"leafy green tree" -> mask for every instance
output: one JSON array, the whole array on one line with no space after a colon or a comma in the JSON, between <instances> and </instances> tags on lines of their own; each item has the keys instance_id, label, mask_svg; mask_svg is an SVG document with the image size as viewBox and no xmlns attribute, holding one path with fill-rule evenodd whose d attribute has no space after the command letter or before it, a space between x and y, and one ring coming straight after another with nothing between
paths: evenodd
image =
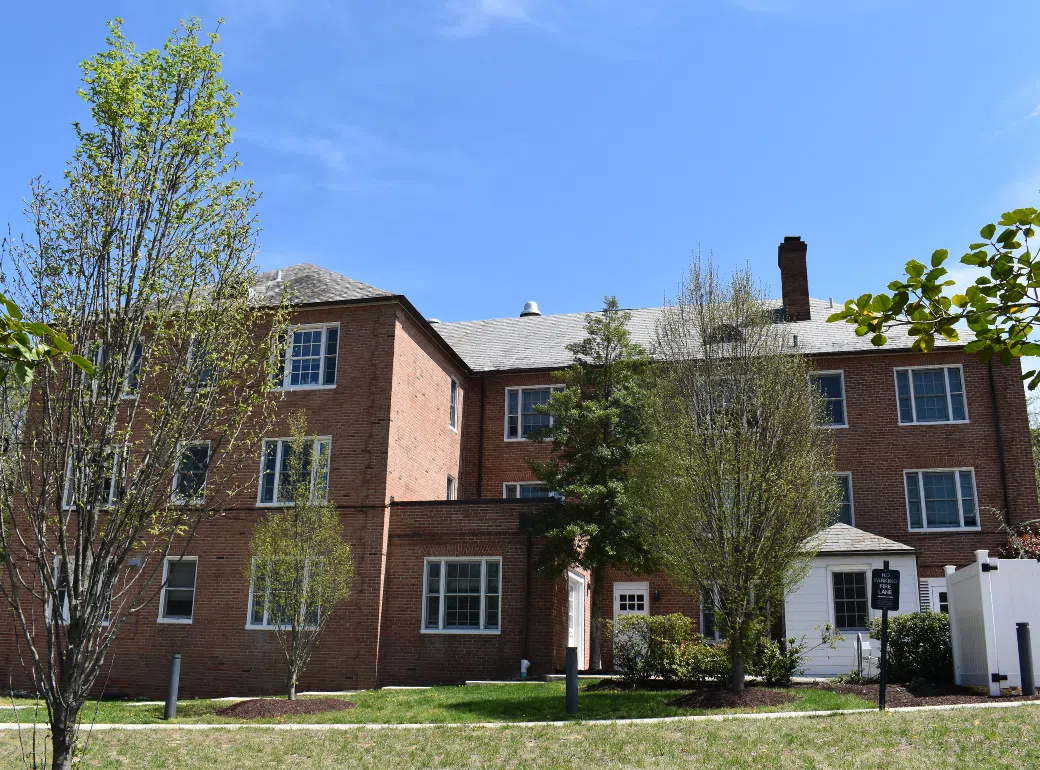
<instances>
[{"instance_id":1,"label":"leafy green tree","mask_svg":"<svg viewBox=\"0 0 1040 770\"><path fill-rule=\"evenodd\" d=\"M56 332L45 323L24 321L21 308L12 300L0 292L0 385L5 385L12 374L21 387L28 387L31 383L33 372L38 365L65 354L84 371L90 373L93 367L85 358L72 354L73 346L64 335Z\"/></svg>"},{"instance_id":2,"label":"leafy green tree","mask_svg":"<svg viewBox=\"0 0 1040 770\"><path fill-rule=\"evenodd\" d=\"M655 353L660 359L650 402L650 434L636 458L630 495L649 540L671 580L695 596L710 597L726 637L732 689L743 690L746 660L764 629L783 605L783 597L804 578L814 554L805 541L833 522L840 493L834 472L834 450L831 432L814 428L823 423L824 405L818 392L809 386L810 360L790 344L788 328L774 322L774 308L765 302L749 271L738 271L728 283L719 279L713 266L696 261L675 302L666 307L657 331Z\"/></svg>"},{"instance_id":3,"label":"leafy green tree","mask_svg":"<svg viewBox=\"0 0 1040 770\"><path fill-rule=\"evenodd\" d=\"M127 618L150 604L161 587L164 558L171 552L183 554L197 526L255 479L255 449L270 424L275 400L268 395L274 342L285 327L286 307L256 307L256 191L237 174L238 161L230 151L235 98L222 78L216 35L204 35L197 20L185 21L160 50L139 51L124 37L118 20L111 25L106 49L81 64L88 120L74 124L77 143L60 188L35 181L27 206L28 235L7 243L0 290L29 317L46 320L65 335L77 358L37 367L17 449L7 454L0 480L0 550L6 554L0 586L5 622L17 636L21 657L48 709L51 766L67 770L76 760L81 709L105 668L111 646ZM12 424L17 403L0 402L0 424ZM33 742L31 764L42 761Z\"/></svg>"},{"instance_id":4,"label":"leafy green tree","mask_svg":"<svg viewBox=\"0 0 1040 770\"><path fill-rule=\"evenodd\" d=\"M631 341L627 328L632 314L620 310L615 297L606 297L602 312L585 315L586 338L568 346L575 363L555 376L566 388L555 392L540 411L552 417L552 423L535 437L552 442L553 454L548 461L531 463L536 477L558 494L558 502L535 519L535 531L546 543L539 559L542 569L555 576L572 563L590 571L592 578L590 648L590 668L601 669L601 624L605 570L610 567L642 571L652 564L641 533L625 503L630 460L645 435L644 409L645 379L649 359L642 347Z\"/></svg>"},{"instance_id":5,"label":"leafy green tree","mask_svg":"<svg viewBox=\"0 0 1040 770\"><path fill-rule=\"evenodd\" d=\"M268 513L257 526L251 542L251 563L247 577L251 582L256 614L259 601L266 605L269 621L287 659L287 698L295 701L298 679L306 667L335 607L348 597L353 584L354 568L351 545L347 542L336 506L327 499L328 458L307 435L305 417L300 413L290 418L291 438L287 463L288 498L294 501L290 506Z\"/></svg>"},{"instance_id":6,"label":"leafy green tree","mask_svg":"<svg viewBox=\"0 0 1040 770\"><path fill-rule=\"evenodd\" d=\"M950 293L955 283L944 266L949 256L947 249L939 249L932 254L929 266L917 260L907 261L905 277L888 283L889 293L867 294L846 301L844 308L829 317L830 322L844 321L855 326L857 336L871 335L873 345L884 346L893 330L904 328L913 341L912 349L924 352L932 350L937 336L953 342L960 340L957 325L963 322L976 336L964 347L968 353L977 353L985 364L995 355L1006 366L1015 358L1040 354L1040 345L1033 338L1040 322L1040 261L1031 242L1040 223L1040 211L1034 208L1021 208L1003 214L997 223L986 224L980 231L981 241L971 244L959 262L985 271L962 293ZM1023 375L1032 390L1040 384L1040 372L1032 369Z\"/></svg>"}]
</instances>

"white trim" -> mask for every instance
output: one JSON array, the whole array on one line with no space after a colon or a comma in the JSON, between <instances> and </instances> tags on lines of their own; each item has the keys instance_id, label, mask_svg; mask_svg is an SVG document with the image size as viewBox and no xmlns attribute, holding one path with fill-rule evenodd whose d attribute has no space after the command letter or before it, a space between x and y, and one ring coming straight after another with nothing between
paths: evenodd
<instances>
[{"instance_id":1,"label":"white trim","mask_svg":"<svg viewBox=\"0 0 1040 770\"><path fill-rule=\"evenodd\" d=\"M168 556L164 558L162 580L162 586L160 594L159 613L157 620L158 624L187 625L192 624L197 586L198 556L185 555L181 557L174 557ZM192 617L186 618L167 618L163 616L166 596L170 561L179 563L193 561L196 565L192 588ZM185 590L180 587L173 590Z\"/></svg>"},{"instance_id":2,"label":"white trim","mask_svg":"<svg viewBox=\"0 0 1040 770\"><path fill-rule=\"evenodd\" d=\"M140 394L141 386L141 381L143 377L144 341L139 337L134 343L134 348L136 352L137 345L141 347L141 359L140 363L141 369L137 374L138 380L136 391L129 391L129 377L132 370L134 358L134 352L131 352L129 365L123 379L120 400L137 400Z\"/></svg>"},{"instance_id":3,"label":"white trim","mask_svg":"<svg viewBox=\"0 0 1040 770\"><path fill-rule=\"evenodd\" d=\"M583 574L573 569L567 569L568 585L568 616L571 615L569 604L570 600L570 590L572 582L580 585L578 592L579 599L573 615L575 624L575 635L578 642L577 646L578 654L578 665L579 669L585 668L586 641L585 626L587 582ZM570 641L568 628L568 647Z\"/></svg>"},{"instance_id":4,"label":"white trim","mask_svg":"<svg viewBox=\"0 0 1040 770\"><path fill-rule=\"evenodd\" d=\"M963 365L959 364L939 364L897 367L893 367L893 378L896 400L896 408L897 426L928 426L932 425L965 424L970 423L967 394L967 384L964 376ZM934 370L943 369L944 379L944 387L946 395L948 415L950 419L943 421L921 421L917 420L916 397L914 392L912 372L916 370ZM957 420L953 419L952 401L949 382L948 370L955 368L960 370L961 386L961 393L965 415L963 420ZM904 422L900 412L898 376L898 372L908 372L908 384L913 420L909 422Z\"/></svg>"},{"instance_id":5,"label":"white trim","mask_svg":"<svg viewBox=\"0 0 1040 770\"><path fill-rule=\"evenodd\" d=\"M613 585L613 617L616 619L619 615L619 594L644 593L644 612L632 611L624 614L650 615L650 602L649 581L630 581L628 582L615 582Z\"/></svg>"},{"instance_id":6,"label":"white trim","mask_svg":"<svg viewBox=\"0 0 1040 770\"><path fill-rule=\"evenodd\" d=\"M848 478L849 490L849 503L851 518L850 526L855 527L855 510L853 486L852 472L848 471L836 471L834 475Z\"/></svg>"},{"instance_id":7,"label":"white trim","mask_svg":"<svg viewBox=\"0 0 1040 770\"><path fill-rule=\"evenodd\" d=\"M909 532L917 533L952 532L974 532L981 531L981 513L979 509L977 485L974 467L956 467L954 468L938 468L904 469L904 498ZM960 527L929 527L927 521L927 514L923 483L923 473L951 473L955 474L958 508L961 523ZM964 514L959 474L962 471L971 473L976 525L972 526L964 526ZM910 521L909 498L909 488L906 475L910 473L916 474L921 510L922 526L915 528Z\"/></svg>"},{"instance_id":8,"label":"white trim","mask_svg":"<svg viewBox=\"0 0 1040 770\"><path fill-rule=\"evenodd\" d=\"M844 381L844 370L840 369L834 370L813 370L808 375L810 380L816 376L827 376L838 375L840 383L842 409L844 417L844 424L824 424L817 427L828 429L844 429L849 427L848 401Z\"/></svg>"},{"instance_id":9,"label":"white trim","mask_svg":"<svg viewBox=\"0 0 1040 770\"><path fill-rule=\"evenodd\" d=\"M100 506L100 510L107 510L119 500L118 492L125 475L124 446L116 444L108 444L104 451L112 450L112 483L108 491L107 501ZM67 462L65 480L62 492L61 510L69 511L75 508L75 496L69 503L69 497L73 480L73 459L79 449L73 447L72 452Z\"/></svg>"},{"instance_id":10,"label":"white trim","mask_svg":"<svg viewBox=\"0 0 1040 770\"><path fill-rule=\"evenodd\" d=\"M264 624L256 624L252 622L254 602L254 592L255 566L258 559L253 556L251 563L247 609L246 630L255 631L267 631L291 629L290 623L280 625L269 623L269 614L267 604L270 591L270 586L265 593L264 602ZM309 580L309 567L310 561L305 562L304 581L304 591L306 591ZM304 617L301 626L305 628L315 628L306 623L307 609L306 602L301 610ZM320 603L319 605L319 620L320 616Z\"/></svg>"},{"instance_id":11,"label":"white trim","mask_svg":"<svg viewBox=\"0 0 1040 770\"><path fill-rule=\"evenodd\" d=\"M269 389L273 391L286 392L309 390L330 390L336 387L338 380L338 370L335 383L323 385L326 373L326 357L327 334L326 330L333 327L337 329L336 349L335 353L337 370L339 365L339 351L341 338L340 329L340 322L336 322L300 324L290 326L286 336L285 347L281 352L281 362L276 361L276 365L283 368L281 384ZM318 379L318 384L298 385L291 385L287 382L291 375L291 359L290 355L293 335L299 331L306 331L322 329L321 341L320 364ZM279 355L276 347L274 355Z\"/></svg>"},{"instance_id":12,"label":"white trim","mask_svg":"<svg viewBox=\"0 0 1040 770\"><path fill-rule=\"evenodd\" d=\"M188 506L202 504L205 500L207 490L209 465L212 458L212 448L210 440L194 440L192 441L179 441L177 444L176 455L171 490L171 502L176 505ZM206 475L198 495L191 500L178 496L176 492L179 476L182 453L185 447L198 446L207 446Z\"/></svg>"},{"instance_id":13,"label":"white trim","mask_svg":"<svg viewBox=\"0 0 1040 770\"><path fill-rule=\"evenodd\" d=\"M263 438L261 444L260 471L258 482L258 490L256 502L256 508L273 508L294 506L294 502L287 502L279 501L278 489L281 465L285 444L294 441L294 437L280 437L276 438ZM265 458L265 447L269 442L278 442L275 463L275 475L274 502L262 502ZM304 440L317 443L322 441L327 445L326 454L326 462L331 476L331 436L305 436ZM312 463L311 493L314 492L316 480L314 476L317 470L317 465Z\"/></svg>"},{"instance_id":14,"label":"white trim","mask_svg":"<svg viewBox=\"0 0 1040 770\"><path fill-rule=\"evenodd\" d=\"M451 474L447 474L446 493L446 500L458 500L458 485L457 478Z\"/></svg>"},{"instance_id":15,"label":"white trim","mask_svg":"<svg viewBox=\"0 0 1040 770\"><path fill-rule=\"evenodd\" d=\"M461 385L458 380L454 376L450 376L449 393L449 416L448 423L449 429L456 433L459 433L460 410L459 407L460 403ZM454 414L454 425L451 419Z\"/></svg>"},{"instance_id":16,"label":"white trim","mask_svg":"<svg viewBox=\"0 0 1040 770\"><path fill-rule=\"evenodd\" d=\"M562 391L566 388L563 384L547 384L516 386L509 386L504 389L504 413L503 417L504 441L509 442L528 442L532 440L522 436L523 430L522 422L523 412L523 405L522 392L528 390L549 390L551 399L552 392ZM509 391L516 391L521 395L518 395L518 436L513 438L509 437ZM553 418L549 417L549 425L553 425Z\"/></svg>"},{"instance_id":17,"label":"white trim","mask_svg":"<svg viewBox=\"0 0 1040 770\"><path fill-rule=\"evenodd\" d=\"M424 557L423 576L421 590L421 621L420 632L424 634L449 635L500 635L503 624L503 602L504 574L501 556L468 556L434 557ZM444 628L446 607L446 564L451 563L480 562L480 628ZM499 564L498 621L497 628L486 629L487 565L491 561ZM442 567L439 581L438 628L427 628L427 602L428 570L431 562L438 562Z\"/></svg>"},{"instance_id":18,"label":"white trim","mask_svg":"<svg viewBox=\"0 0 1040 770\"><path fill-rule=\"evenodd\" d=\"M828 602L828 615L831 626L837 631L850 633L864 631L867 627L839 629L837 625L836 618L833 573L863 573L866 598L866 606L868 626L874 615L870 605L871 575L873 565L869 563L861 564L827 564Z\"/></svg>"}]
</instances>

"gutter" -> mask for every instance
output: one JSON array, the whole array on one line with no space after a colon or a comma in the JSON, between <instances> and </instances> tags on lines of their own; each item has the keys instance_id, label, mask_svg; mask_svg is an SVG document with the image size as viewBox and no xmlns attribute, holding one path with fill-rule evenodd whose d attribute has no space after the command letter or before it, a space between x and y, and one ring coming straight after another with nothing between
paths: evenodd
<instances>
[{"instance_id":1,"label":"gutter","mask_svg":"<svg viewBox=\"0 0 1040 770\"><path fill-rule=\"evenodd\" d=\"M1010 527L1011 521L1011 512L1008 487L1005 448L1000 417L999 405L997 399L992 358L988 363L988 375L993 413L993 418L997 447L1004 506L1007 519L1007 523Z\"/></svg>"}]
</instances>

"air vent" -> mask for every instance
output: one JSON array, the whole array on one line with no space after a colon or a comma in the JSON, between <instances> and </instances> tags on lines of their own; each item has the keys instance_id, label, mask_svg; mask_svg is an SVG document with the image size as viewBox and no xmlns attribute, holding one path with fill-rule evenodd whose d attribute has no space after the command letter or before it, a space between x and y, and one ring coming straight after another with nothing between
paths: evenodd
<instances>
[{"instance_id":1,"label":"air vent","mask_svg":"<svg viewBox=\"0 0 1040 770\"><path fill-rule=\"evenodd\" d=\"M542 315L539 309L537 302L533 301L527 301L524 306L522 312L520 313L520 317L538 316Z\"/></svg>"}]
</instances>

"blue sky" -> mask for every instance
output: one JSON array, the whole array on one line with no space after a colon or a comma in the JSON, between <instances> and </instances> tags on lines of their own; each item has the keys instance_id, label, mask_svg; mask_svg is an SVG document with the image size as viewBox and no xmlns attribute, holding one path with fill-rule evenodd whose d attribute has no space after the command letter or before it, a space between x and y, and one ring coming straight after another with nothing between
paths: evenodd
<instances>
[{"instance_id":1,"label":"blue sky","mask_svg":"<svg viewBox=\"0 0 1040 770\"><path fill-rule=\"evenodd\" d=\"M142 47L159 45L180 17L193 13L212 26L222 14L226 79L241 95L236 144L246 173L262 190L262 267L310 261L408 296L427 315L449 320L515 315L529 298L547 313L597 309L604 294L616 294L623 306L654 305L674 289L693 250L700 246L725 267L748 262L777 295L776 247L785 235L800 235L808 242L810 292L837 300L885 286L910 258L924 258L941 245L960 255L979 227L1009 207L1038 204L1040 157L1033 151L1040 128L1040 71L1030 33L1040 19L1040 4L1026 0L989 4L891 0L327 0L233 0L94 2L18 3L5 9L5 44L0 51L0 92L6 120L0 121L0 221L21 229L20 206L33 175L57 180L74 138L69 123L84 113L76 95L79 62L103 46L106 18L124 16L126 33Z\"/></svg>"}]
</instances>

